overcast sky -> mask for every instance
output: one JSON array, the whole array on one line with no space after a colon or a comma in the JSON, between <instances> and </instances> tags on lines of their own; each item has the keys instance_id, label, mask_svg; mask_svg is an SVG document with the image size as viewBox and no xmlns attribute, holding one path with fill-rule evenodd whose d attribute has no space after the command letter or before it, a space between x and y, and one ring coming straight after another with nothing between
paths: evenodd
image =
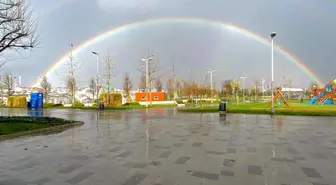
<instances>
[{"instance_id":1,"label":"overcast sky","mask_svg":"<svg viewBox=\"0 0 336 185\"><path fill-rule=\"evenodd\" d=\"M267 37L273 30L278 33L275 41L302 60L315 73L326 83L336 76L336 63L335 59L336 51L336 0L283 0L279 1L259 0L124 0L31 0L30 4L38 23L38 30L40 37L40 45L30 52L21 52L19 56L11 56L12 60L5 66L5 70L11 72L16 76L22 73L24 85L32 85L41 74L69 50L69 41L76 46L101 33L121 25L152 19L165 18L199 18L230 23ZM221 80L238 78L243 75L248 77L246 82L249 86L256 80L271 79L270 64L271 50L270 46L231 31L203 24L195 24L186 22L180 23L169 22L160 24L146 25L115 35L87 48L77 55L74 59L82 64L79 72L80 86L87 86L87 81L90 77L95 75L95 57L91 53L92 49L104 55L109 47L117 67L116 76L113 80L113 84L116 88L121 87L124 73L129 72L133 81L133 86L138 88L138 80L140 75L138 71L140 59L146 55L148 48L156 55L160 63L160 71L156 75L165 80L170 76L174 65L176 76L186 79L195 78L201 83L206 81L206 68L213 67L219 71L214 73L214 83L218 84ZM292 80L293 86L306 88L313 80L293 63L277 52L275 58L275 80L279 85L283 80L283 76ZM49 76L53 86L64 86L63 81L66 75L67 65L65 64ZM99 72L104 73L103 66ZM191 67L194 72L190 74Z\"/></svg>"}]
</instances>

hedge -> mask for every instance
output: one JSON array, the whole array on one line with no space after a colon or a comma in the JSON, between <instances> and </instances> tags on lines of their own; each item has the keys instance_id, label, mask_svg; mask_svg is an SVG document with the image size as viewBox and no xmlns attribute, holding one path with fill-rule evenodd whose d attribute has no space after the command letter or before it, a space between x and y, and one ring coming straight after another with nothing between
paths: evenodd
<instances>
[{"instance_id":1,"label":"hedge","mask_svg":"<svg viewBox=\"0 0 336 185\"><path fill-rule=\"evenodd\" d=\"M122 105L122 95L118 93L113 93L111 94L107 93L103 93L101 94L100 95L100 99L104 102L105 106L112 106L117 107Z\"/></svg>"},{"instance_id":2,"label":"hedge","mask_svg":"<svg viewBox=\"0 0 336 185\"><path fill-rule=\"evenodd\" d=\"M26 107L27 105L26 97L24 96L10 96L9 98L8 96L7 102L7 106L10 107Z\"/></svg>"},{"instance_id":3,"label":"hedge","mask_svg":"<svg viewBox=\"0 0 336 185\"><path fill-rule=\"evenodd\" d=\"M0 116L0 124L3 123L16 123L20 122L20 123L24 122L29 123L35 123L46 124L54 126L57 125L61 125L69 123L73 123L76 121L71 121L59 118L51 117L38 117L20 116Z\"/></svg>"}]
</instances>

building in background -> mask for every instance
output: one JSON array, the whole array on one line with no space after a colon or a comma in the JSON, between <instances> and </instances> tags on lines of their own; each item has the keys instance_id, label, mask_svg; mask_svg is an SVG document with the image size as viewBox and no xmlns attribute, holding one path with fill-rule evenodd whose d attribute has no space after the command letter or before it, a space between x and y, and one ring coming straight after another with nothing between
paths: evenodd
<instances>
[{"instance_id":1,"label":"building in background","mask_svg":"<svg viewBox=\"0 0 336 185\"><path fill-rule=\"evenodd\" d=\"M166 96L165 92L153 92L151 93L152 94L148 93L148 101L165 101ZM142 102L146 101L146 92L136 92L135 96L136 98L135 97L136 102ZM151 96L151 100L150 98Z\"/></svg>"}]
</instances>

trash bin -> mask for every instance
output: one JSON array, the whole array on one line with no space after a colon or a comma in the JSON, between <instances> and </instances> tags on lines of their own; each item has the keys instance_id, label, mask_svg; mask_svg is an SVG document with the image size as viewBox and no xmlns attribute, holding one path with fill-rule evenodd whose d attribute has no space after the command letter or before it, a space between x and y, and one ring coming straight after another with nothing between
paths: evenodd
<instances>
[{"instance_id":1,"label":"trash bin","mask_svg":"<svg viewBox=\"0 0 336 185\"><path fill-rule=\"evenodd\" d=\"M104 102L102 100L99 104L99 109L102 110L104 109Z\"/></svg>"},{"instance_id":2,"label":"trash bin","mask_svg":"<svg viewBox=\"0 0 336 185\"><path fill-rule=\"evenodd\" d=\"M226 102L220 102L219 107L219 112L221 113L225 113L226 111Z\"/></svg>"}]
</instances>

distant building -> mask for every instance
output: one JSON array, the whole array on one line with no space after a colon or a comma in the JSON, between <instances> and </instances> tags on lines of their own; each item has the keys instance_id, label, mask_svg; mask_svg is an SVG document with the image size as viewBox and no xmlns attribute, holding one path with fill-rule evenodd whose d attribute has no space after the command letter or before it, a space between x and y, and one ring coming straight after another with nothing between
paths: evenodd
<instances>
[{"instance_id":1,"label":"distant building","mask_svg":"<svg viewBox=\"0 0 336 185\"><path fill-rule=\"evenodd\" d=\"M148 93L148 101L165 101L166 94L164 93L166 92L151 92L153 93ZM137 98L135 98L137 102L141 102L146 101L146 92L136 92L135 97Z\"/></svg>"}]
</instances>

